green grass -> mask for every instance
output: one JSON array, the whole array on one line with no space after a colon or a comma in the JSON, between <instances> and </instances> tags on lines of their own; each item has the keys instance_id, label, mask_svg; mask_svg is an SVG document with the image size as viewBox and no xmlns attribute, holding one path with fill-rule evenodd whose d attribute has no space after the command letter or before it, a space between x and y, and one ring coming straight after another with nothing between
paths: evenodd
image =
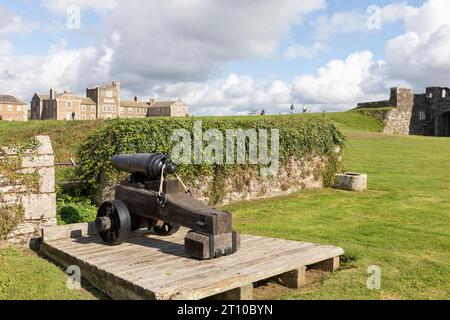
<instances>
[{"instance_id":1,"label":"green grass","mask_svg":"<svg viewBox=\"0 0 450 320\"><path fill-rule=\"evenodd\" d=\"M0 121L0 145L11 144L23 141L37 135L47 135L51 137L56 157L56 161L67 162L71 157L75 157L77 145L84 140L88 133L104 125L105 121L38 121L14 122Z\"/></svg>"},{"instance_id":2,"label":"green grass","mask_svg":"<svg viewBox=\"0 0 450 320\"><path fill-rule=\"evenodd\" d=\"M63 270L44 259L39 257L31 251L19 249L12 247L0 249L0 300L90 300L100 297L97 292L94 294L84 289L74 291L69 289L66 285L67 277Z\"/></svg>"},{"instance_id":3,"label":"green grass","mask_svg":"<svg viewBox=\"0 0 450 320\"><path fill-rule=\"evenodd\" d=\"M346 251L342 271L326 275L318 284L299 291L290 290L280 298L287 299L450 299L450 178L450 138L380 135L381 124L371 117L350 112L346 113L327 113L325 116L336 122L348 137L348 144L344 151L344 165L347 170L369 173L369 192L361 194L334 190L307 191L279 198L239 203L226 207L233 212L237 229L246 233L340 246ZM0 299L83 299L94 297L86 292L68 291L65 287L65 273L42 258L9 248L0 250ZM367 290L366 283L368 276L366 269L372 265L380 266L382 271L382 289L378 291ZM4 132L5 124L0 123L0 140ZM324 115L306 115L306 117L318 117Z\"/></svg>"},{"instance_id":4,"label":"green grass","mask_svg":"<svg viewBox=\"0 0 450 320\"><path fill-rule=\"evenodd\" d=\"M293 291L282 297L288 299L450 299L450 178L450 139L446 138L389 136L371 132L346 131L349 142L344 154L344 165L347 170L369 173L369 192L361 194L334 190L310 191L279 198L235 204L226 208L233 212L237 229L246 233L340 246L346 250L344 269L337 273L326 276L314 290ZM374 291L366 289L367 268L372 265L380 266L382 271L382 290Z\"/></svg>"}]
</instances>

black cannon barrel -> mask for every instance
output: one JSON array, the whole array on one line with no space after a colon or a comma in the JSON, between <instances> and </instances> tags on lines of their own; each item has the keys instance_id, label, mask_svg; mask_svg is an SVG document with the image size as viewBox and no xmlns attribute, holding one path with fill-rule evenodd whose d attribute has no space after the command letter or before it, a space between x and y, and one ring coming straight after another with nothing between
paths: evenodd
<instances>
[{"instance_id":1,"label":"black cannon barrel","mask_svg":"<svg viewBox=\"0 0 450 320\"><path fill-rule=\"evenodd\" d=\"M172 162L169 157L163 154L159 153L141 153L137 154L127 154L117 155L113 157L112 161L113 167L119 170L135 174L136 173L144 174L150 179L156 179L160 178L163 165L166 165L165 169L165 173L172 174L176 172L177 168Z\"/></svg>"}]
</instances>

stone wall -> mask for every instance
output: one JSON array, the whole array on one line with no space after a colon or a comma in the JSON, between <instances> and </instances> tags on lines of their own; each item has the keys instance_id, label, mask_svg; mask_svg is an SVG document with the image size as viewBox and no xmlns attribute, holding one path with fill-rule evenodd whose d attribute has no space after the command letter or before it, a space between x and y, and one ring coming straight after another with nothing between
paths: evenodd
<instances>
[{"instance_id":1,"label":"stone wall","mask_svg":"<svg viewBox=\"0 0 450 320\"><path fill-rule=\"evenodd\" d=\"M386 111L384 118L384 125L385 123L384 133L391 134L410 135L410 126L411 122L412 112L403 111L400 109L394 109L390 111Z\"/></svg>"},{"instance_id":2,"label":"stone wall","mask_svg":"<svg viewBox=\"0 0 450 320\"><path fill-rule=\"evenodd\" d=\"M319 189L323 188L323 172L329 159L322 157L311 157L299 161L291 159L286 167L281 167L277 175L273 177L259 177L243 176L238 179L228 179L224 181L223 199L216 205L226 205L234 202L246 200L253 200L281 196L304 190ZM201 177L190 186L193 192L193 197L206 203L210 203L210 192L213 188L213 177Z\"/></svg>"},{"instance_id":3,"label":"stone wall","mask_svg":"<svg viewBox=\"0 0 450 320\"><path fill-rule=\"evenodd\" d=\"M24 215L21 223L10 233L6 237L8 242L17 243L29 242L31 239L40 237L40 231L42 227L55 225L57 224L56 215L55 171L54 164L54 156L50 138L45 136L37 136L38 146L34 151L30 151L19 154L16 150L8 148L0 148L0 158L3 162L8 160L20 162L20 169L15 173L19 173L22 178L20 182L5 174L0 174L0 206L2 214L8 214L8 208L20 208ZM24 181L29 181L26 179L36 179L36 183L32 187Z\"/></svg>"},{"instance_id":4,"label":"stone wall","mask_svg":"<svg viewBox=\"0 0 450 320\"><path fill-rule=\"evenodd\" d=\"M367 108L379 108L392 107L392 105L390 101L389 100L385 100L383 101L378 101L359 103L357 106L358 109Z\"/></svg>"},{"instance_id":5,"label":"stone wall","mask_svg":"<svg viewBox=\"0 0 450 320\"><path fill-rule=\"evenodd\" d=\"M276 176L270 177L265 177L245 176L234 178L225 178L221 201L215 205L225 205L233 202L245 200L253 200L286 195L306 189L318 189L323 188L323 173L330 160L328 157L309 156L300 161L292 159L287 165L281 166ZM208 204L211 204L211 191L213 188L214 179L211 175L197 178L193 183L189 183L189 187L192 191L195 198ZM115 183L111 182L104 176L102 176L101 185L96 195L96 202L99 204L106 200L113 199ZM335 152L339 162L342 161L341 156L341 149L337 146Z\"/></svg>"}]
</instances>

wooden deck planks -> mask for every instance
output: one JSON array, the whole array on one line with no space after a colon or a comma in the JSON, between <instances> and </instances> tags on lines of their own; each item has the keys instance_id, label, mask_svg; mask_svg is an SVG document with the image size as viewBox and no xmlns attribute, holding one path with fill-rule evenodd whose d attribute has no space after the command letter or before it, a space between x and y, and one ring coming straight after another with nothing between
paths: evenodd
<instances>
[{"instance_id":1,"label":"wooden deck planks","mask_svg":"<svg viewBox=\"0 0 450 320\"><path fill-rule=\"evenodd\" d=\"M51 258L65 265L78 265L82 270L84 276L94 285L116 299L200 299L218 295L222 297L251 296L250 289L253 283L280 275L292 275L290 286L295 286L295 280L299 286L301 281L296 272L307 266L328 267L332 272L340 261L336 258L344 254L342 249L335 247L277 239L243 235L241 241L241 248L236 254L218 259L202 261L186 258L184 254L184 240L187 230L185 229L170 237L159 237L154 235L140 234L122 245L113 247L105 245L95 236L76 238L64 238L60 236L73 231L74 227L60 231L54 228L47 233L50 240L44 242L43 251ZM332 269L328 266L332 261Z\"/></svg>"}]
</instances>

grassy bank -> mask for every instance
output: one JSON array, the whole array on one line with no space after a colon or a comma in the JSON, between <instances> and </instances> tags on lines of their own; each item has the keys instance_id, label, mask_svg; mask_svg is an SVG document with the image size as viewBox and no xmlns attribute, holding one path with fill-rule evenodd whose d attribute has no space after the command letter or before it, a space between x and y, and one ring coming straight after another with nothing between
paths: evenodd
<instances>
[{"instance_id":1,"label":"grassy bank","mask_svg":"<svg viewBox=\"0 0 450 320\"><path fill-rule=\"evenodd\" d=\"M95 130L103 127L111 121L40 121L14 122L0 121L0 145L16 143L37 135L47 135L51 137L55 152L57 161L66 161L71 157L75 157L77 148L80 143L85 140L86 136ZM194 118L199 120L210 119L244 119L253 120L261 118L286 118L297 117L320 118L324 117L333 121L342 129L354 129L366 131L380 131L382 128L381 123L367 115L363 115L354 111L349 112L344 112L320 114L313 114L285 116L228 117L202 117Z\"/></svg>"}]
</instances>

